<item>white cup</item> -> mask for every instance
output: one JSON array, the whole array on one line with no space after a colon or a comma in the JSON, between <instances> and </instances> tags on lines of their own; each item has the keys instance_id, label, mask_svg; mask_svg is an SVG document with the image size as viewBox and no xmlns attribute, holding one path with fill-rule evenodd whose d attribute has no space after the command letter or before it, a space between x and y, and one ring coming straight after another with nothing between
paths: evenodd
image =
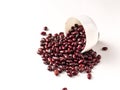
<instances>
[{"instance_id":1,"label":"white cup","mask_svg":"<svg viewBox=\"0 0 120 90\"><path fill-rule=\"evenodd\" d=\"M86 37L86 43L85 47L82 52L88 51L89 50L94 46L95 46L98 41L99 37L99 32L98 34L97 28L94 22L90 17L86 16L82 16L75 18L76 17L72 17L67 20L65 24L65 33L66 33L72 28L70 27L75 25L74 24L82 25L85 31Z\"/></svg>"}]
</instances>

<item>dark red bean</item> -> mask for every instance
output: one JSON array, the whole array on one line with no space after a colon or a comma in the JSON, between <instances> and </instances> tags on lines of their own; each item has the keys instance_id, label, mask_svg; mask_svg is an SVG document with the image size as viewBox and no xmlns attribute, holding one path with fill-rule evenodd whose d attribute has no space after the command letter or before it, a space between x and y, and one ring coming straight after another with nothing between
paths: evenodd
<instances>
[{"instance_id":1,"label":"dark red bean","mask_svg":"<svg viewBox=\"0 0 120 90\"><path fill-rule=\"evenodd\" d=\"M87 66L84 68L87 73L90 73L91 71L90 67Z\"/></svg>"},{"instance_id":2,"label":"dark red bean","mask_svg":"<svg viewBox=\"0 0 120 90\"><path fill-rule=\"evenodd\" d=\"M60 45L57 43L55 43L56 48L58 46Z\"/></svg>"},{"instance_id":3,"label":"dark red bean","mask_svg":"<svg viewBox=\"0 0 120 90\"><path fill-rule=\"evenodd\" d=\"M77 42L75 42L72 44L76 47L77 46Z\"/></svg>"},{"instance_id":4,"label":"dark red bean","mask_svg":"<svg viewBox=\"0 0 120 90\"><path fill-rule=\"evenodd\" d=\"M76 32L73 32L70 34L75 35L79 32L74 31Z\"/></svg>"},{"instance_id":5,"label":"dark red bean","mask_svg":"<svg viewBox=\"0 0 120 90\"><path fill-rule=\"evenodd\" d=\"M58 36L57 32L55 35L54 33L54 36Z\"/></svg>"},{"instance_id":6,"label":"dark red bean","mask_svg":"<svg viewBox=\"0 0 120 90\"><path fill-rule=\"evenodd\" d=\"M43 49L41 48L39 48L37 53L41 55L42 55L43 51Z\"/></svg>"},{"instance_id":7,"label":"dark red bean","mask_svg":"<svg viewBox=\"0 0 120 90\"><path fill-rule=\"evenodd\" d=\"M46 41L45 38L42 38L40 42L43 43Z\"/></svg>"},{"instance_id":8,"label":"dark red bean","mask_svg":"<svg viewBox=\"0 0 120 90\"><path fill-rule=\"evenodd\" d=\"M50 62L52 62L52 58L49 57L48 60Z\"/></svg>"},{"instance_id":9,"label":"dark red bean","mask_svg":"<svg viewBox=\"0 0 120 90\"><path fill-rule=\"evenodd\" d=\"M51 39L47 38L46 39L47 44L51 41L49 40Z\"/></svg>"},{"instance_id":10,"label":"dark red bean","mask_svg":"<svg viewBox=\"0 0 120 90\"><path fill-rule=\"evenodd\" d=\"M45 36L46 34L47 33L43 31L42 33L41 31L41 35Z\"/></svg>"},{"instance_id":11,"label":"dark red bean","mask_svg":"<svg viewBox=\"0 0 120 90\"><path fill-rule=\"evenodd\" d=\"M71 35L67 38L71 39L75 39L73 35Z\"/></svg>"},{"instance_id":12,"label":"dark red bean","mask_svg":"<svg viewBox=\"0 0 120 90\"><path fill-rule=\"evenodd\" d=\"M96 57L97 53L95 52L93 52L90 54L94 57Z\"/></svg>"},{"instance_id":13,"label":"dark red bean","mask_svg":"<svg viewBox=\"0 0 120 90\"><path fill-rule=\"evenodd\" d=\"M64 58L68 58L68 55L67 54L63 54L64 56Z\"/></svg>"},{"instance_id":14,"label":"dark red bean","mask_svg":"<svg viewBox=\"0 0 120 90\"><path fill-rule=\"evenodd\" d=\"M45 43L41 43L40 45L43 49L45 44Z\"/></svg>"},{"instance_id":15,"label":"dark red bean","mask_svg":"<svg viewBox=\"0 0 120 90\"><path fill-rule=\"evenodd\" d=\"M61 48L63 47L59 46L59 50L63 49Z\"/></svg>"},{"instance_id":16,"label":"dark red bean","mask_svg":"<svg viewBox=\"0 0 120 90\"><path fill-rule=\"evenodd\" d=\"M78 38L77 41L80 42L81 40L81 38ZM82 43L81 41L80 45Z\"/></svg>"},{"instance_id":17,"label":"dark red bean","mask_svg":"<svg viewBox=\"0 0 120 90\"><path fill-rule=\"evenodd\" d=\"M63 69L62 71L62 68L58 68L59 73L62 73Z\"/></svg>"},{"instance_id":18,"label":"dark red bean","mask_svg":"<svg viewBox=\"0 0 120 90\"><path fill-rule=\"evenodd\" d=\"M72 49L72 46L70 45L67 46L71 49Z\"/></svg>"},{"instance_id":19,"label":"dark red bean","mask_svg":"<svg viewBox=\"0 0 120 90\"><path fill-rule=\"evenodd\" d=\"M79 72L83 72L85 69L82 67L83 68L79 68Z\"/></svg>"},{"instance_id":20,"label":"dark red bean","mask_svg":"<svg viewBox=\"0 0 120 90\"><path fill-rule=\"evenodd\" d=\"M80 25L76 24L73 26L77 27Z\"/></svg>"},{"instance_id":21,"label":"dark red bean","mask_svg":"<svg viewBox=\"0 0 120 90\"><path fill-rule=\"evenodd\" d=\"M56 69L55 68L54 73L57 77L59 75L59 71Z\"/></svg>"},{"instance_id":22,"label":"dark red bean","mask_svg":"<svg viewBox=\"0 0 120 90\"><path fill-rule=\"evenodd\" d=\"M65 47L64 46L61 47L64 51Z\"/></svg>"},{"instance_id":23,"label":"dark red bean","mask_svg":"<svg viewBox=\"0 0 120 90\"><path fill-rule=\"evenodd\" d=\"M96 62L99 63L100 63L100 62L99 58Z\"/></svg>"},{"instance_id":24,"label":"dark red bean","mask_svg":"<svg viewBox=\"0 0 120 90\"><path fill-rule=\"evenodd\" d=\"M72 60L76 63L78 63L78 60L76 59Z\"/></svg>"},{"instance_id":25,"label":"dark red bean","mask_svg":"<svg viewBox=\"0 0 120 90\"><path fill-rule=\"evenodd\" d=\"M64 53L64 50L60 50L60 53Z\"/></svg>"},{"instance_id":26,"label":"dark red bean","mask_svg":"<svg viewBox=\"0 0 120 90\"><path fill-rule=\"evenodd\" d=\"M91 72L91 69L87 69L86 72L89 73Z\"/></svg>"},{"instance_id":27,"label":"dark red bean","mask_svg":"<svg viewBox=\"0 0 120 90\"><path fill-rule=\"evenodd\" d=\"M64 64L62 67L63 72L64 71L66 70L66 66Z\"/></svg>"},{"instance_id":28,"label":"dark red bean","mask_svg":"<svg viewBox=\"0 0 120 90\"><path fill-rule=\"evenodd\" d=\"M51 38L52 36L51 32L50 34L49 32L48 37Z\"/></svg>"},{"instance_id":29,"label":"dark red bean","mask_svg":"<svg viewBox=\"0 0 120 90\"><path fill-rule=\"evenodd\" d=\"M71 29L74 30L74 26L72 26Z\"/></svg>"},{"instance_id":30,"label":"dark red bean","mask_svg":"<svg viewBox=\"0 0 120 90\"><path fill-rule=\"evenodd\" d=\"M69 43L72 43L72 40L68 40Z\"/></svg>"},{"instance_id":31,"label":"dark red bean","mask_svg":"<svg viewBox=\"0 0 120 90\"><path fill-rule=\"evenodd\" d=\"M97 58L100 59L101 59L101 55L98 55Z\"/></svg>"},{"instance_id":32,"label":"dark red bean","mask_svg":"<svg viewBox=\"0 0 120 90\"><path fill-rule=\"evenodd\" d=\"M104 51L108 50L108 47L102 47L103 52Z\"/></svg>"},{"instance_id":33,"label":"dark red bean","mask_svg":"<svg viewBox=\"0 0 120 90\"><path fill-rule=\"evenodd\" d=\"M78 45L77 48L79 50L81 50L81 45Z\"/></svg>"},{"instance_id":34,"label":"dark red bean","mask_svg":"<svg viewBox=\"0 0 120 90\"><path fill-rule=\"evenodd\" d=\"M59 48L55 48L57 54L58 52L59 54Z\"/></svg>"},{"instance_id":35,"label":"dark red bean","mask_svg":"<svg viewBox=\"0 0 120 90\"><path fill-rule=\"evenodd\" d=\"M47 25L46 27L45 25L44 30L47 31L48 29Z\"/></svg>"},{"instance_id":36,"label":"dark red bean","mask_svg":"<svg viewBox=\"0 0 120 90\"><path fill-rule=\"evenodd\" d=\"M62 32L60 32L59 35L64 35L64 33Z\"/></svg>"},{"instance_id":37,"label":"dark red bean","mask_svg":"<svg viewBox=\"0 0 120 90\"><path fill-rule=\"evenodd\" d=\"M65 86L62 90L68 90Z\"/></svg>"},{"instance_id":38,"label":"dark red bean","mask_svg":"<svg viewBox=\"0 0 120 90\"><path fill-rule=\"evenodd\" d=\"M79 67L82 68L86 65L83 64L80 64Z\"/></svg>"},{"instance_id":39,"label":"dark red bean","mask_svg":"<svg viewBox=\"0 0 120 90\"><path fill-rule=\"evenodd\" d=\"M76 53L78 53L82 50L78 50L77 48Z\"/></svg>"},{"instance_id":40,"label":"dark red bean","mask_svg":"<svg viewBox=\"0 0 120 90\"><path fill-rule=\"evenodd\" d=\"M52 47L51 43L49 43L47 47L49 48Z\"/></svg>"},{"instance_id":41,"label":"dark red bean","mask_svg":"<svg viewBox=\"0 0 120 90\"><path fill-rule=\"evenodd\" d=\"M91 79L92 77L91 73L88 73L87 76L88 79Z\"/></svg>"},{"instance_id":42,"label":"dark red bean","mask_svg":"<svg viewBox=\"0 0 120 90\"><path fill-rule=\"evenodd\" d=\"M76 55L74 53L72 56L73 59L76 59Z\"/></svg>"},{"instance_id":43,"label":"dark red bean","mask_svg":"<svg viewBox=\"0 0 120 90\"><path fill-rule=\"evenodd\" d=\"M44 61L47 61L47 59L45 58L41 59Z\"/></svg>"},{"instance_id":44,"label":"dark red bean","mask_svg":"<svg viewBox=\"0 0 120 90\"><path fill-rule=\"evenodd\" d=\"M66 53L70 53L71 51L71 49L69 47Z\"/></svg>"},{"instance_id":45,"label":"dark red bean","mask_svg":"<svg viewBox=\"0 0 120 90\"><path fill-rule=\"evenodd\" d=\"M49 64L48 69L49 71L53 71L51 64L50 66Z\"/></svg>"},{"instance_id":46,"label":"dark red bean","mask_svg":"<svg viewBox=\"0 0 120 90\"><path fill-rule=\"evenodd\" d=\"M92 60L92 57L90 56L87 58L90 60Z\"/></svg>"},{"instance_id":47,"label":"dark red bean","mask_svg":"<svg viewBox=\"0 0 120 90\"><path fill-rule=\"evenodd\" d=\"M75 40L76 42L76 38L72 38L73 43Z\"/></svg>"},{"instance_id":48,"label":"dark red bean","mask_svg":"<svg viewBox=\"0 0 120 90\"><path fill-rule=\"evenodd\" d=\"M49 65L49 62L47 61L42 62L46 65Z\"/></svg>"},{"instance_id":49,"label":"dark red bean","mask_svg":"<svg viewBox=\"0 0 120 90\"><path fill-rule=\"evenodd\" d=\"M78 74L78 71L73 70L72 73L74 76Z\"/></svg>"},{"instance_id":50,"label":"dark red bean","mask_svg":"<svg viewBox=\"0 0 120 90\"><path fill-rule=\"evenodd\" d=\"M85 61L83 60L79 60L79 62L77 63L81 64Z\"/></svg>"},{"instance_id":51,"label":"dark red bean","mask_svg":"<svg viewBox=\"0 0 120 90\"><path fill-rule=\"evenodd\" d=\"M73 76L71 72L67 73L68 76L71 77Z\"/></svg>"},{"instance_id":52,"label":"dark red bean","mask_svg":"<svg viewBox=\"0 0 120 90\"><path fill-rule=\"evenodd\" d=\"M91 64L89 67L91 68L89 69L93 69L94 65L95 64Z\"/></svg>"}]
</instances>

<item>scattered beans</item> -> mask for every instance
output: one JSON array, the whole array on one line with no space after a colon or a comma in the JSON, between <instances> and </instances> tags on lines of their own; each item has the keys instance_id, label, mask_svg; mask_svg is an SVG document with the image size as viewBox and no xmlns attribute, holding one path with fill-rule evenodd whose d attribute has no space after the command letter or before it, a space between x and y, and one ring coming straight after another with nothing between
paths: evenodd
<instances>
[{"instance_id":1,"label":"scattered beans","mask_svg":"<svg viewBox=\"0 0 120 90\"><path fill-rule=\"evenodd\" d=\"M103 52L104 51L108 50L108 47L102 47Z\"/></svg>"},{"instance_id":2,"label":"scattered beans","mask_svg":"<svg viewBox=\"0 0 120 90\"><path fill-rule=\"evenodd\" d=\"M86 52L82 53L81 52L84 48L86 44L86 37L84 29L82 25L75 24L75 25L71 27L71 28L67 34L65 36L63 32L57 33L56 32L53 36L50 32L46 37L47 38L42 38L40 41L40 48L39 48L37 53L41 56L44 63L44 64L48 65L48 69L49 71L53 71L56 76L63 72L66 72L69 77L72 77L78 75L78 73L86 72L87 74L87 78L90 79L91 79L91 72L94 66L98 64L100 62L101 56L102 55L97 55L97 53L93 50L92 49ZM46 35L46 32L41 32L41 35ZM47 27L44 27L44 30L47 30ZM105 47L104 50L107 50ZM68 89L64 89L62 90L66 90Z\"/></svg>"}]
</instances>

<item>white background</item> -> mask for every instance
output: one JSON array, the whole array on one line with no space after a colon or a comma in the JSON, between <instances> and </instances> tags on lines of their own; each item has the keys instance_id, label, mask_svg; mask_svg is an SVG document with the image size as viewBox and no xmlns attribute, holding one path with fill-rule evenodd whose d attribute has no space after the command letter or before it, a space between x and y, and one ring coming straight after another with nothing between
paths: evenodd
<instances>
[{"instance_id":1,"label":"white background","mask_svg":"<svg viewBox=\"0 0 120 90\"><path fill-rule=\"evenodd\" d=\"M120 90L120 54L119 56L120 50L120 32L119 34L120 28L120 0L0 0L0 90L60 90L64 87L66 87L70 90L106 90ZM101 63L94 68L92 73L93 77L91 81L86 78L86 74L80 74L74 78L70 78L65 74L61 74L58 78L52 73L47 71L47 66L44 65L40 57L36 53L38 46L39 48L40 33L42 30L43 26L47 25L53 33L57 32L64 31L64 24L67 19L71 16L78 16L81 15L87 15L91 17L95 22L100 33L100 41L94 48L98 53L102 55ZM104 46L108 46L109 50L103 53L100 49Z\"/></svg>"}]
</instances>

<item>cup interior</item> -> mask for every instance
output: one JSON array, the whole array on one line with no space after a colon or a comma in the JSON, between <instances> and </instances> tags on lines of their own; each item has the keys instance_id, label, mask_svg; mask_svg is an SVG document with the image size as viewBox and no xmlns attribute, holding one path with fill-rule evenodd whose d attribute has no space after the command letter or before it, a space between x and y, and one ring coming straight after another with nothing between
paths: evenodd
<instances>
[{"instance_id":1,"label":"cup interior","mask_svg":"<svg viewBox=\"0 0 120 90\"><path fill-rule=\"evenodd\" d=\"M67 20L65 24L65 33L66 33L72 28L70 27L76 25L74 24L82 25L85 31L86 39L86 43L85 47L82 52L84 52L90 50L94 45L95 47L96 42L97 43L99 35L95 24L94 22L90 17L86 16L79 16L81 17L77 18L72 17Z\"/></svg>"}]
</instances>

